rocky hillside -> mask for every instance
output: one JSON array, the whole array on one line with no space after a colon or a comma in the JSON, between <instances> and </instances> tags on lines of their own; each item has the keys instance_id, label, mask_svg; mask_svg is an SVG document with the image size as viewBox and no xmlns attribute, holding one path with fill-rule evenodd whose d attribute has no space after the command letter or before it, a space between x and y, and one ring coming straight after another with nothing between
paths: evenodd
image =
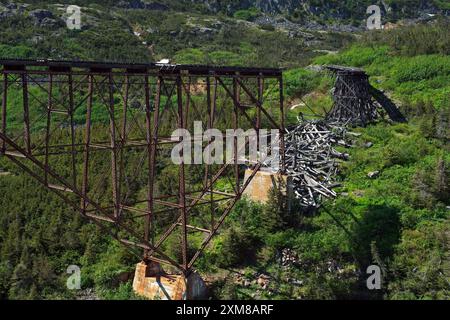
<instances>
[{"instance_id":1,"label":"rocky hillside","mask_svg":"<svg viewBox=\"0 0 450 320\"><path fill-rule=\"evenodd\" d=\"M365 29L366 9L372 1L270 0L221 1L217 0L167 0L151 1L133 0L111 1L107 0L87 1L30 1L0 2L0 56L37 58L151 61L167 58L179 63L198 63L294 67L305 65L320 52L337 50L352 40L355 34ZM383 22L407 19L414 22L420 20L433 19L435 15L448 14L448 1L389 1L379 2L383 12ZM70 30L66 28L66 10L68 3L81 6L82 17L81 30ZM135 48L131 53L129 47Z\"/></svg>"},{"instance_id":2,"label":"rocky hillside","mask_svg":"<svg viewBox=\"0 0 450 320\"><path fill-rule=\"evenodd\" d=\"M187 10L184 2L174 2L169 5L135 1L118 3L114 6L108 6L100 1L94 4L83 4L81 0L81 30L69 30L66 26L66 4L12 3L0 5L0 56L5 57L67 59L80 59L126 61L156 61L163 58L168 58L177 63L200 63L238 65L294 66L307 64L312 56L316 55L318 50L335 50L351 40L352 36L341 32L322 32L302 28L282 17L276 19L272 24L255 22L228 16L224 14L215 14L196 6Z\"/></svg>"},{"instance_id":3,"label":"rocky hillside","mask_svg":"<svg viewBox=\"0 0 450 320\"><path fill-rule=\"evenodd\" d=\"M343 19L360 18L365 15L366 8L370 5L377 4L383 9L385 13L389 13L392 18L416 17L423 13L437 13L442 10L449 9L449 4L444 1L428 1L424 0L402 1L389 0L385 1L363 1L350 0L338 1L334 0L330 1L322 0L246 0L242 1L228 0L203 0L204 5L211 11L216 12L224 12L232 14L239 10L246 10L254 8L266 14L274 14L285 13L290 14L294 13L326 18ZM399 12L396 15L395 11Z\"/></svg>"}]
</instances>

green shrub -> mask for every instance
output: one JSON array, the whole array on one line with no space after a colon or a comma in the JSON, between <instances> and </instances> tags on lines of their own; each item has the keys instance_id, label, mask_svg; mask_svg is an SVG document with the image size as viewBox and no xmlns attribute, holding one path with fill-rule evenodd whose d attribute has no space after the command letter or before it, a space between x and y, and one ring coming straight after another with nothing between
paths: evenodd
<instances>
[{"instance_id":1,"label":"green shrub","mask_svg":"<svg viewBox=\"0 0 450 320\"><path fill-rule=\"evenodd\" d=\"M24 45L12 46L1 44L0 45L0 57L5 58L31 58L36 54L34 49Z\"/></svg>"},{"instance_id":2,"label":"green shrub","mask_svg":"<svg viewBox=\"0 0 450 320\"><path fill-rule=\"evenodd\" d=\"M261 24L261 29L268 31L274 31L276 30L275 26L274 26L270 24L263 24L262 26Z\"/></svg>"},{"instance_id":3,"label":"green shrub","mask_svg":"<svg viewBox=\"0 0 450 320\"><path fill-rule=\"evenodd\" d=\"M415 162L422 156L426 153L427 146L425 141L417 141L417 142L412 139L408 140L400 141L394 139L385 147L383 156L385 160L386 166L399 165L407 165Z\"/></svg>"},{"instance_id":4,"label":"green shrub","mask_svg":"<svg viewBox=\"0 0 450 320\"><path fill-rule=\"evenodd\" d=\"M392 69L391 73L395 79L398 83L410 81L416 81L427 80L439 76L446 76L450 75L450 56L445 56L429 55L427 56L418 56L404 60L404 63L399 63Z\"/></svg>"},{"instance_id":5,"label":"green shrub","mask_svg":"<svg viewBox=\"0 0 450 320\"><path fill-rule=\"evenodd\" d=\"M329 54L324 56L320 56L314 59L314 63L321 65L333 64L360 67L366 66L371 64L382 59L386 59L389 50L389 46L365 47L358 45L356 45L340 54Z\"/></svg>"},{"instance_id":6,"label":"green shrub","mask_svg":"<svg viewBox=\"0 0 450 320\"><path fill-rule=\"evenodd\" d=\"M250 21L257 17L261 14L258 9L254 8L250 8L252 9L244 10L240 10L236 11L233 15L234 18L244 20Z\"/></svg>"},{"instance_id":7,"label":"green shrub","mask_svg":"<svg viewBox=\"0 0 450 320\"><path fill-rule=\"evenodd\" d=\"M433 0L433 1L440 9L445 10L450 10L450 3L448 1L442 0Z\"/></svg>"},{"instance_id":8,"label":"green shrub","mask_svg":"<svg viewBox=\"0 0 450 320\"><path fill-rule=\"evenodd\" d=\"M316 72L298 68L289 70L284 73L284 79L286 95L290 97L301 96L312 91L320 85L321 81L321 75Z\"/></svg>"},{"instance_id":9,"label":"green shrub","mask_svg":"<svg viewBox=\"0 0 450 320\"><path fill-rule=\"evenodd\" d=\"M257 240L246 230L242 228L237 227L233 227L225 231L223 235L223 241L217 255L217 262L219 266L224 267L228 267L240 265L243 265L252 261L255 257L257 244Z\"/></svg>"},{"instance_id":10,"label":"green shrub","mask_svg":"<svg viewBox=\"0 0 450 320\"><path fill-rule=\"evenodd\" d=\"M390 30L374 31L363 34L362 43L371 46L386 45L390 46L393 54L404 56L411 56L437 54L446 55L450 54L450 37L448 37L448 32L450 24L448 19L444 18L429 24L422 24L410 25Z\"/></svg>"},{"instance_id":11,"label":"green shrub","mask_svg":"<svg viewBox=\"0 0 450 320\"><path fill-rule=\"evenodd\" d=\"M210 53L209 56L210 59L212 64L221 65L228 65L232 66L237 65L241 65L242 63L242 59L240 55L236 53L228 51L224 51L222 50L220 51L215 51Z\"/></svg>"},{"instance_id":12,"label":"green shrub","mask_svg":"<svg viewBox=\"0 0 450 320\"><path fill-rule=\"evenodd\" d=\"M202 50L193 48L188 48L190 49L183 49L177 52L174 57L173 59L175 63L182 64L206 64L207 60L207 56L205 54Z\"/></svg>"},{"instance_id":13,"label":"green shrub","mask_svg":"<svg viewBox=\"0 0 450 320\"><path fill-rule=\"evenodd\" d=\"M146 298L142 297L136 295L133 290L132 283L130 282L126 282L128 283L123 283L119 285L117 289L111 290L100 290L99 292L102 298L106 300L146 300Z\"/></svg>"},{"instance_id":14,"label":"green shrub","mask_svg":"<svg viewBox=\"0 0 450 320\"><path fill-rule=\"evenodd\" d=\"M415 230L405 230L402 235L402 240L397 248L391 268L392 276L392 280L389 284L389 298L394 299L449 299L448 285L448 281L442 271L445 263L448 263L445 258L446 246L446 232L450 232L448 225L435 222L424 222Z\"/></svg>"}]
</instances>

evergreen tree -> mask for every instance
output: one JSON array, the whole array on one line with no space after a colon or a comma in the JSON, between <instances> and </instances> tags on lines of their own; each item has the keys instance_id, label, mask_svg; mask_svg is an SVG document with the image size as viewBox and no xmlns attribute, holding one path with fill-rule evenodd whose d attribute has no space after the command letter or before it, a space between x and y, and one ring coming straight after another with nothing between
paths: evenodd
<instances>
[{"instance_id":1,"label":"evergreen tree","mask_svg":"<svg viewBox=\"0 0 450 320\"><path fill-rule=\"evenodd\" d=\"M435 176L434 181L435 179L434 192L435 194L438 199L445 202L449 202L450 196L450 190L448 178L448 171L446 167L446 164L442 156L440 156L437 162Z\"/></svg>"},{"instance_id":2,"label":"evergreen tree","mask_svg":"<svg viewBox=\"0 0 450 320\"><path fill-rule=\"evenodd\" d=\"M286 211L283 197L279 190L272 188L269 194L269 199L267 203L262 212L261 223L261 228L266 232L270 233L281 230L287 223L287 215Z\"/></svg>"}]
</instances>

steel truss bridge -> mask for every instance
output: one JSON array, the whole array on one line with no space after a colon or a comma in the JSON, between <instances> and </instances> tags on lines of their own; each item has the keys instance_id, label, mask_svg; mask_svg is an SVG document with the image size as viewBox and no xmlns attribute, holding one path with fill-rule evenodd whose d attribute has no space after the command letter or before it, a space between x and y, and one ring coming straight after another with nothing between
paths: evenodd
<instances>
[{"instance_id":1,"label":"steel truss bridge","mask_svg":"<svg viewBox=\"0 0 450 320\"><path fill-rule=\"evenodd\" d=\"M195 262L214 236L261 166L261 162L249 164L254 172L244 183L242 166L237 161L237 142L234 140L234 158L223 165L172 165L175 175L167 176L171 149L174 144L169 133L178 128L192 130L194 121L202 121L204 129L219 127L226 129L223 121L233 128L254 128L258 133L262 128L280 130L281 155L284 155L284 116L282 72L278 69L175 65L38 60L0 59L1 71L0 156L8 159L24 172L61 198L69 206L113 237L146 262L154 261L170 266L188 277ZM167 242L171 237L179 246L179 254L170 254L167 249ZM192 175L201 176L201 182L193 182ZM195 234L201 234L195 243L192 239ZM224 181L229 189L223 190Z\"/></svg>"}]
</instances>

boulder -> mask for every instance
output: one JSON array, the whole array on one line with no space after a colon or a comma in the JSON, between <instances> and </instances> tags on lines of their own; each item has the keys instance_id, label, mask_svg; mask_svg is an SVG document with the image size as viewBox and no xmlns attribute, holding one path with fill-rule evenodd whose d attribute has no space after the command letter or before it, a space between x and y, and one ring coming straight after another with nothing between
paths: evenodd
<instances>
[{"instance_id":1,"label":"boulder","mask_svg":"<svg viewBox=\"0 0 450 320\"><path fill-rule=\"evenodd\" d=\"M40 35L35 35L37 36L33 36L31 39L31 43L35 44L39 44L38 43L43 41L44 39L44 37Z\"/></svg>"},{"instance_id":2,"label":"boulder","mask_svg":"<svg viewBox=\"0 0 450 320\"><path fill-rule=\"evenodd\" d=\"M14 12L10 11L2 11L4 12L0 12L0 21L2 21L14 16L15 14Z\"/></svg>"},{"instance_id":3,"label":"boulder","mask_svg":"<svg viewBox=\"0 0 450 320\"><path fill-rule=\"evenodd\" d=\"M166 5L159 3L153 3L153 2L145 5L145 9L150 10L160 11L164 11L169 10L169 7Z\"/></svg>"},{"instance_id":4,"label":"boulder","mask_svg":"<svg viewBox=\"0 0 450 320\"><path fill-rule=\"evenodd\" d=\"M120 1L117 3L117 7L128 9L144 9L145 7L145 5L142 1L138 0L133 0L129 1Z\"/></svg>"},{"instance_id":5,"label":"boulder","mask_svg":"<svg viewBox=\"0 0 450 320\"><path fill-rule=\"evenodd\" d=\"M42 9L37 9L29 12L28 16L33 19L40 22L46 18L54 18L53 13L50 11Z\"/></svg>"},{"instance_id":6,"label":"boulder","mask_svg":"<svg viewBox=\"0 0 450 320\"><path fill-rule=\"evenodd\" d=\"M117 5L117 7L128 9L138 9L155 10L164 11L169 9L170 8L166 5L160 3L154 2L149 2L149 3L139 0L133 0L129 1L119 1Z\"/></svg>"},{"instance_id":7,"label":"boulder","mask_svg":"<svg viewBox=\"0 0 450 320\"><path fill-rule=\"evenodd\" d=\"M270 277L268 275L262 274L258 277L258 278L256 282L259 285L265 290L268 286L270 282Z\"/></svg>"},{"instance_id":8,"label":"boulder","mask_svg":"<svg viewBox=\"0 0 450 320\"><path fill-rule=\"evenodd\" d=\"M9 3L4 7L9 10L14 10L18 8L18 5L15 3Z\"/></svg>"},{"instance_id":9,"label":"boulder","mask_svg":"<svg viewBox=\"0 0 450 320\"><path fill-rule=\"evenodd\" d=\"M57 26L61 24L58 20L50 18L44 18L40 23L39 25L42 27L53 27Z\"/></svg>"},{"instance_id":10,"label":"boulder","mask_svg":"<svg viewBox=\"0 0 450 320\"><path fill-rule=\"evenodd\" d=\"M3 7L0 3L0 21L1 21L14 16L19 13L22 13L23 11L26 7L25 5L19 5L15 3L9 3L4 6Z\"/></svg>"},{"instance_id":11,"label":"boulder","mask_svg":"<svg viewBox=\"0 0 450 320\"><path fill-rule=\"evenodd\" d=\"M201 27L198 29L199 33L204 34L211 34L215 32L215 30L211 28L205 27Z\"/></svg>"},{"instance_id":12,"label":"boulder","mask_svg":"<svg viewBox=\"0 0 450 320\"><path fill-rule=\"evenodd\" d=\"M43 9L37 9L29 12L28 15L33 21L34 19L34 23L36 26L45 27L51 27L62 24L61 21L54 17L53 13L51 11Z\"/></svg>"},{"instance_id":13,"label":"boulder","mask_svg":"<svg viewBox=\"0 0 450 320\"><path fill-rule=\"evenodd\" d=\"M372 171L374 172L370 172L367 174L368 178L373 179L377 178L380 174L380 171Z\"/></svg>"}]
</instances>

